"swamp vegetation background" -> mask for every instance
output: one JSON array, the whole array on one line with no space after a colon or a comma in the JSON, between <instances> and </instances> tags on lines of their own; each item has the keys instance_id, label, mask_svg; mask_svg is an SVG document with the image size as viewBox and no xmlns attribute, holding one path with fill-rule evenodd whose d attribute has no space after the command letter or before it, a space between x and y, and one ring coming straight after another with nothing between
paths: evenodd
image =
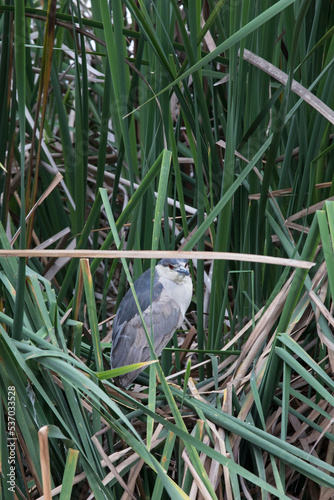
<instances>
[{"instance_id":1,"label":"swamp vegetation background","mask_svg":"<svg viewBox=\"0 0 334 500\"><path fill-rule=\"evenodd\" d=\"M181 499L329 499L334 497L333 370L334 219L333 152L334 8L331 0L264 0L253 3L239 0L103 0L90 2L82 0L8 0L0 2L0 163L0 290L0 436L1 498L117 499L124 498ZM162 356L161 365L154 362L130 391L122 391L113 386L109 364L112 318L131 277L137 278L157 253L120 260L100 251L107 250L205 251L205 258L192 258L193 299L184 324ZM7 442L15 442L15 488L10 488L12 454ZM214 252L235 253L220 261ZM10 249L21 250L20 257L10 255Z\"/></svg>"}]
</instances>

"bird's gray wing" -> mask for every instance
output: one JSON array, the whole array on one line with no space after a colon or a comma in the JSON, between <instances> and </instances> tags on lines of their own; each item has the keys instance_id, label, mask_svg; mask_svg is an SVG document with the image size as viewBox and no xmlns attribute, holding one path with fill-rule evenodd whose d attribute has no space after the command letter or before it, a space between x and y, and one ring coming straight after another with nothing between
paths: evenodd
<instances>
[{"instance_id":1,"label":"bird's gray wing","mask_svg":"<svg viewBox=\"0 0 334 500\"><path fill-rule=\"evenodd\" d=\"M152 303L152 317L154 341L154 346L157 356L160 356L163 349L171 338L176 329L180 326L183 320L183 315L178 304L168 295L163 292L162 293L159 300ZM150 321L150 314L148 314L149 319Z\"/></svg>"},{"instance_id":2,"label":"bird's gray wing","mask_svg":"<svg viewBox=\"0 0 334 500\"><path fill-rule=\"evenodd\" d=\"M116 345L112 348L111 357L112 369L126 365L150 360L150 352L143 326L139 314L137 314L124 327L120 338ZM161 292L159 299L152 303L152 322L153 326L155 351L158 357L172 336L175 330L182 323L183 317L177 304L168 295ZM137 370L119 378L120 384L125 387L131 383L142 370ZM143 312L144 319L149 335L151 335L151 317L150 306Z\"/></svg>"},{"instance_id":3,"label":"bird's gray wing","mask_svg":"<svg viewBox=\"0 0 334 500\"><path fill-rule=\"evenodd\" d=\"M112 340L114 349L116 346L123 333L125 326L138 315L138 309L131 289L129 289L122 300L117 312L113 325ZM151 269L148 269L135 281L134 286L141 310L143 312L149 307L151 299ZM155 274L153 282L152 297L153 302L159 298L162 289L162 285L158 280L156 273Z\"/></svg>"}]
</instances>

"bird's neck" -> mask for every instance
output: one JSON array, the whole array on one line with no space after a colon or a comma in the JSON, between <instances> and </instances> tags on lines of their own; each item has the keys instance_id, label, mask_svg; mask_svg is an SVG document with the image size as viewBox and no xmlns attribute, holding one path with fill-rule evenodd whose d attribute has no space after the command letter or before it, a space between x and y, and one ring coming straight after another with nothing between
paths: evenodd
<instances>
[{"instance_id":1,"label":"bird's neck","mask_svg":"<svg viewBox=\"0 0 334 500\"><path fill-rule=\"evenodd\" d=\"M182 276L182 286L180 286L181 283L170 280L160 276L159 280L163 285L165 291L170 297L180 307L180 311L183 317L184 316L189 306L191 300L192 294L192 281L190 276Z\"/></svg>"}]
</instances>

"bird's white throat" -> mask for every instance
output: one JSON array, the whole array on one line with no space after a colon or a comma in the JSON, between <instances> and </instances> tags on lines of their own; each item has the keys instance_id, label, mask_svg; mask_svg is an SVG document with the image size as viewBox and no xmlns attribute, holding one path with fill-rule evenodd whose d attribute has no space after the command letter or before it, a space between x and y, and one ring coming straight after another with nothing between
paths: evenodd
<instances>
[{"instance_id":1,"label":"bird's white throat","mask_svg":"<svg viewBox=\"0 0 334 500\"><path fill-rule=\"evenodd\" d=\"M180 308L180 311L183 317L184 316L188 308L191 301L193 288L192 281L190 276L182 273L180 273L176 270L172 270L167 267L158 265L156 268L157 273L159 282L161 282L164 288L164 292L168 294L171 299L177 303Z\"/></svg>"}]
</instances>

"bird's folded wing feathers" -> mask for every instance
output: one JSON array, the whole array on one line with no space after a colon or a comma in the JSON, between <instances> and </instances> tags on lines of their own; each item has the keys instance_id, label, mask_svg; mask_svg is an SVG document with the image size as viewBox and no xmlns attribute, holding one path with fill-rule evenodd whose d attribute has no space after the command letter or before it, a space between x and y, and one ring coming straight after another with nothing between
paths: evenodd
<instances>
[{"instance_id":1,"label":"bird's folded wing feathers","mask_svg":"<svg viewBox=\"0 0 334 500\"><path fill-rule=\"evenodd\" d=\"M153 326L155 351L158 357L165 346L172 336L175 330L179 327L182 322L183 318L176 303L168 297L161 294L159 301L152 302L152 319L151 316L150 306L143 313L144 319L149 335L151 335L151 318ZM112 346L112 367L123 366L132 363L141 362L150 360L150 352L141 319L138 313L125 325L120 325L122 336L121 348L119 348L117 343Z\"/></svg>"},{"instance_id":2,"label":"bird's folded wing feathers","mask_svg":"<svg viewBox=\"0 0 334 500\"><path fill-rule=\"evenodd\" d=\"M114 320L112 336L113 345L116 346L124 328L124 324L128 323L137 316L139 316L137 304L136 304L132 290L130 288L125 295L119 307L115 320ZM134 285L135 291L136 292L140 307L143 313L149 306L151 301L151 271L149 268L137 279ZM158 282L157 278L155 277L153 282L152 297L153 302L160 296L162 289L162 284Z\"/></svg>"}]
</instances>

